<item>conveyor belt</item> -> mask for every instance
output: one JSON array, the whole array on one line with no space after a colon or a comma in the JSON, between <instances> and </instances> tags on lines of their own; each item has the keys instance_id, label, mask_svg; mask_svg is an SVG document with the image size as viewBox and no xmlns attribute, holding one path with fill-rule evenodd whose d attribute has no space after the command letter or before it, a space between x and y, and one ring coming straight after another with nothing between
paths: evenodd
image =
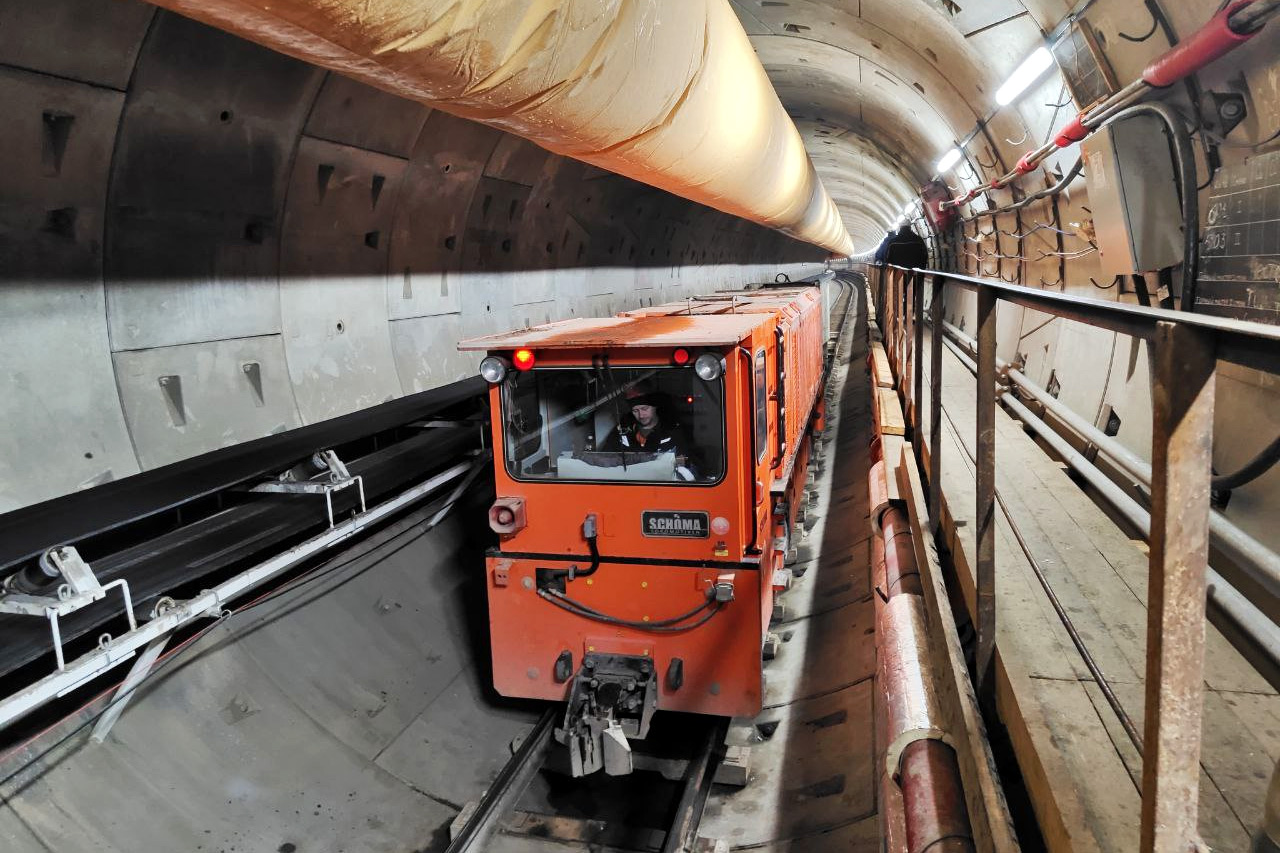
<instances>
[{"instance_id":1,"label":"conveyor belt","mask_svg":"<svg viewBox=\"0 0 1280 853\"><path fill-rule=\"evenodd\" d=\"M483 380L475 377L305 427L232 446L86 490L25 507L0 516L0 577L4 577L18 564L34 558L53 546L76 542L231 487L245 481L279 469L320 450L330 448L422 418L480 394L484 388Z\"/></svg>"},{"instance_id":2,"label":"conveyor belt","mask_svg":"<svg viewBox=\"0 0 1280 853\"><path fill-rule=\"evenodd\" d=\"M243 503L121 551L91 560L93 570L103 584L120 577L128 578L136 613L148 613L153 600L187 585L194 585L247 561L269 549L276 551L327 526L324 497L241 493ZM368 504L426 478L456 462L465 452L480 446L477 430L433 429L347 463L349 473L362 477ZM274 446L280 454L269 464L267 448L234 457L235 469L219 471L217 466L203 463L195 466L202 479L190 489L182 490L180 479L160 478L167 500L191 500L197 485L202 494L211 491L218 482L224 489L255 475L283 467L310 450L359 437L356 421L349 421L333 430L311 432L307 437ZM45 620L24 616L0 615L0 677L9 673L52 651L49 627ZM428 400L420 400L391 414L384 411L362 421L369 432L410 420L475 394L469 383L459 383ZM123 611L121 600L111 596L61 620L64 645L105 625ZM358 503L354 488L333 493L335 513L346 512ZM127 491L133 507L161 507L142 490ZM128 520L118 507L108 507L97 523L110 516L118 524ZM67 509L61 508L45 519L56 519Z\"/></svg>"}]
</instances>

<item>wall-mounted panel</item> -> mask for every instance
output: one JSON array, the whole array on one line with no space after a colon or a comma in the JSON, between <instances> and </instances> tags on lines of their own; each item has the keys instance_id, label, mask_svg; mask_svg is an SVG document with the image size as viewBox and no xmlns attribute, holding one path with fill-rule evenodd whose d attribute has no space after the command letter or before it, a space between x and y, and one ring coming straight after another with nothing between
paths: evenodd
<instances>
[{"instance_id":1,"label":"wall-mounted panel","mask_svg":"<svg viewBox=\"0 0 1280 853\"><path fill-rule=\"evenodd\" d=\"M150 469L201 453L269 435L300 426L281 338L274 335L117 353L113 355L120 395L143 469Z\"/></svg>"},{"instance_id":2,"label":"wall-mounted panel","mask_svg":"<svg viewBox=\"0 0 1280 853\"><path fill-rule=\"evenodd\" d=\"M6 105L6 120L0 123L0 149L6 152L6 167L0 175L0 360L0 425L0 513L136 472L138 467L118 400L110 362L101 272L101 242L108 167L124 96L120 93L33 73L0 69L0 102Z\"/></svg>"},{"instance_id":3,"label":"wall-mounted panel","mask_svg":"<svg viewBox=\"0 0 1280 853\"><path fill-rule=\"evenodd\" d=\"M44 282L24 284L6 280L0 288L0 361L4 366L0 380L0 513L131 474L139 470L117 395L108 349L102 286L96 282L68 283Z\"/></svg>"},{"instance_id":4,"label":"wall-mounted panel","mask_svg":"<svg viewBox=\"0 0 1280 853\"><path fill-rule=\"evenodd\" d=\"M139 0L117 0L89 5L83 0L44 0L38 3L8 3L0 7L0 63L124 91L128 84L137 54L152 17L158 13L155 7Z\"/></svg>"}]
</instances>

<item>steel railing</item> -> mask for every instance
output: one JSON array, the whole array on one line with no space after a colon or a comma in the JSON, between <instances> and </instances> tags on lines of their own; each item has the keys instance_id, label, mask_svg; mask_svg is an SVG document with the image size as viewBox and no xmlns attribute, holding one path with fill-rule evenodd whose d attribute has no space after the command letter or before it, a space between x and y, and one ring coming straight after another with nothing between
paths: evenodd
<instances>
[{"instance_id":1,"label":"steel railing","mask_svg":"<svg viewBox=\"0 0 1280 853\"><path fill-rule=\"evenodd\" d=\"M901 382L918 461L925 467L920 442L923 406L929 410L928 509L934 534L939 533L941 513L943 305L947 287L973 291L977 298L976 362L977 392L975 476L976 493L975 562L977 652L974 675L981 695L993 688L997 612L995 591L996 547L995 429L998 375L996 348L997 305L1005 302L1145 340L1151 349L1152 434L1149 548L1148 623L1142 757L1141 851L1196 850L1204 673L1205 620L1210 532L1210 492L1216 365L1220 360L1280 375L1280 328L1202 315L1090 299L949 272L867 265L887 350L900 376L910 375L910 390ZM929 395L924 398L924 325L931 325ZM926 289L931 299L926 318Z\"/></svg>"}]
</instances>

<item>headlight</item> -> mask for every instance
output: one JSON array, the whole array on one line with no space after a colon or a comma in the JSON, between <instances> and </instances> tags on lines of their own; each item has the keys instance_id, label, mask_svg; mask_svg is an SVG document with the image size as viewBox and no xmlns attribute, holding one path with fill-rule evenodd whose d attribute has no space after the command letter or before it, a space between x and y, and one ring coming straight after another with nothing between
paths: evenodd
<instances>
[{"instance_id":1,"label":"headlight","mask_svg":"<svg viewBox=\"0 0 1280 853\"><path fill-rule=\"evenodd\" d=\"M498 384L505 378L508 368L508 366L505 360L496 356L488 356L481 361L480 366L480 374L489 384Z\"/></svg>"},{"instance_id":2,"label":"headlight","mask_svg":"<svg viewBox=\"0 0 1280 853\"><path fill-rule=\"evenodd\" d=\"M717 379L723 374L725 367L724 359L713 353L703 353L696 360L694 365L695 371L700 378L705 381L712 381Z\"/></svg>"}]
</instances>

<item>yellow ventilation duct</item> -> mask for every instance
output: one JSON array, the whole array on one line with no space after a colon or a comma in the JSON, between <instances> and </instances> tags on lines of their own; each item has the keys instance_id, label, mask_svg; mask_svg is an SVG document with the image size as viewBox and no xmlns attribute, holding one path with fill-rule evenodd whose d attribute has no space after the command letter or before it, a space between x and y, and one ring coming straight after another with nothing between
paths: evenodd
<instances>
[{"instance_id":1,"label":"yellow ventilation duct","mask_svg":"<svg viewBox=\"0 0 1280 853\"><path fill-rule=\"evenodd\" d=\"M853 245L803 146L727 0L185 0L157 0L159 5L289 55L451 113L499 127L552 150L781 231L845 256Z\"/></svg>"}]
</instances>

